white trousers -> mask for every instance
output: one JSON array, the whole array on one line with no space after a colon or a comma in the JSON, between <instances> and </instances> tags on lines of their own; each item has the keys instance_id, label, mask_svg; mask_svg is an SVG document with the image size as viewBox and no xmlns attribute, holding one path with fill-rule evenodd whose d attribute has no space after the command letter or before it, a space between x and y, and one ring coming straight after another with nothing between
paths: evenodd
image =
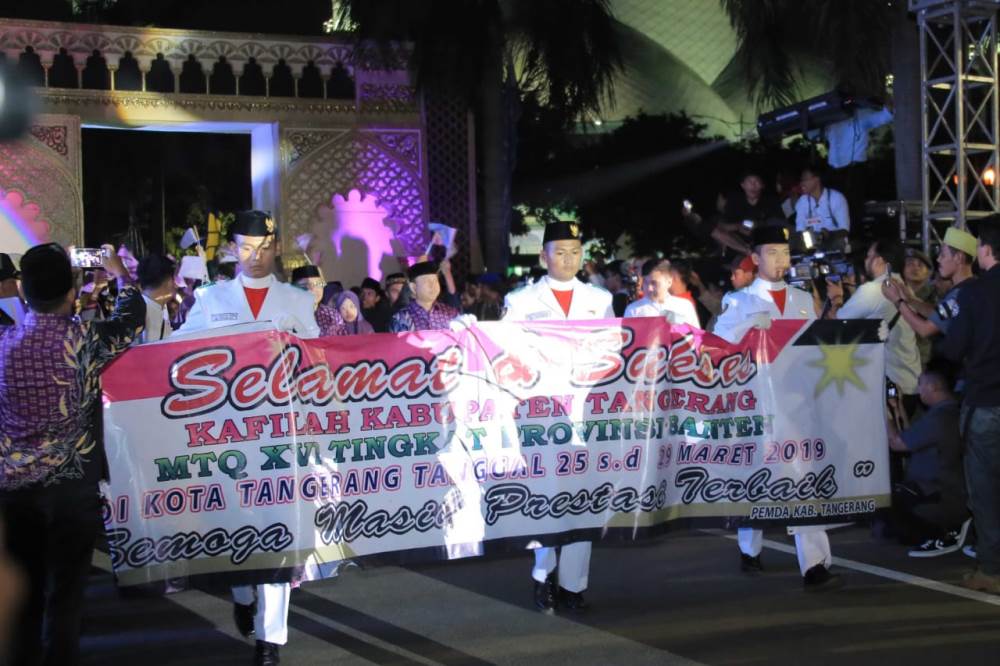
<instances>
[{"instance_id":1,"label":"white trousers","mask_svg":"<svg viewBox=\"0 0 1000 666\"><path fill-rule=\"evenodd\" d=\"M576 542L562 546L558 549L547 547L539 547L534 550L535 562L532 572L532 576L535 581L544 582L553 571L558 567L558 585L570 592L578 593L586 590L588 586L589 566L592 544L588 542ZM560 551L557 559L557 550Z\"/></svg>"},{"instance_id":2,"label":"white trousers","mask_svg":"<svg viewBox=\"0 0 1000 666\"><path fill-rule=\"evenodd\" d=\"M826 530L826 526L799 526L795 528L795 534L796 552L801 572L803 576L810 568L819 564L829 568L832 563L832 557L829 539ZM762 547L763 530L751 528L739 528L737 534L740 551L748 556L755 557L760 554Z\"/></svg>"},{"instance_id":3,"label":"white trousers","mask_svg":"<svg viewBox=\"0 0 1000 666\"><path fill-rule=\"evenodd\" d=\"M244 605L253 604L256 598L257 607L254 619L255 639L281 645L287 644L287 620L289 605L290 585L286 583L278 584L265 584L254 586L240 586L232 588L232 595L235 602Z\"/></svg>"}]
</instances>

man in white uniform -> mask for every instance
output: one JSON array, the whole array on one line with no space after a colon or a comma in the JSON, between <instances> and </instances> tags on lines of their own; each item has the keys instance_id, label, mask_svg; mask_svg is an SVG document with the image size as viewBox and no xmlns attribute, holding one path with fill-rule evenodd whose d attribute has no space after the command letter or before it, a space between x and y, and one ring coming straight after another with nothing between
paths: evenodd
<instances>
[{"instance_id":1,"label":"man in white uniform","mask_svg":"<svg viewBox=\"0 0 1000 666\"><path fill-rule=\"evenodd\" d=\"M546 225L540 257L548 272L536 282L506 295L503 321L614 319L612 296L608 291L581 282L575 277L582 264L582 245L579 227L576 223L557 222ZM582 593L587 588L591 550L591 542L574 542L558 548L542 547L535 549L535 562L532 572L535 605L542 612L552 612L558 602L569 611L582 611L587 607ZM558 567L558 596L553 574Z\"/></svg>"},{"instance_id":2,"label":"man in white uniform","mask_svg":"<svg viewBox=\"0 0 1000 666\"><path fill-rule=\"evenodd\" d=\"M290 331L303 338L317 338L320 331L314 316L314 302L311 294L292 285L279 282L273 274L276 251L276 224L269 214L259 211L245 211L237 214L230 231L237 247L240 273L234 280L201 287L195 292L196 300L178 334L250 322L272 321L279 330ZM279 646L287 643L287 620L290 586L286 583L233 587L234 616L238 629L245 635L256 634L256 665L267 666L279 663Z\"/></svg>"},{"instance_id":3,"label":"man in white uniform","mask_svg":"<svg viewBox=\"0 0 1000 666\"><path fill-rule=\"evenodd\" d=\"M673 281L670 262L664 259L652 259L645 262L642 267L643 288L644 294L643 298L629 304L625 310L625 317L665 316L669 323L679 325L686 324L696 328L701 328L695 307L689 300L671 295L669 291Z\"/></svg>"},{"instance_id":4,"label":"man in white uniform","mask_svg":"<svg viewBox=\"0 0 1000 666\"><path fill-rule=\"evenodd\" d=\"M738 343L751 328L768 328L772 319L815 319L817 315L813 295L787 285L783 278L790 266L789 232L779 220L754 229L752 259L758 270L758 277L747 288L725 295L722 311L712 332L730 342ZM789 529L794 535L800 569L806 589L823 589L841 582L838 575L829 572L832 559L829 541L824 526L800 526ZM761 529L739 528L738 541L741 554L741 569L748 573L756 573L762 570L760 558L763 533Z\"/></svg>"}]
</instances>

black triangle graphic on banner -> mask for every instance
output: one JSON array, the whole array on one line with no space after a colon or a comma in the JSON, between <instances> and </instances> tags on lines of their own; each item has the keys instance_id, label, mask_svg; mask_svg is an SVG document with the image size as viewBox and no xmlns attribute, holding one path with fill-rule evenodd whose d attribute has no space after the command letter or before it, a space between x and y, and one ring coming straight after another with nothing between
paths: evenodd
<instances>
[{"instance_id":1,"label":"black triangle graphic on banner","mask_svg":"<svg viewBox=\"0 0 1000 666\"><path fill-rule=\"evenodd\" d=\"M881 342L878 333L883 320L869 320L854 319L850 320L817 320L811 323L795 341L792 346L802 346L824 344L876 344Z\"/></svg>"}]
</instances>

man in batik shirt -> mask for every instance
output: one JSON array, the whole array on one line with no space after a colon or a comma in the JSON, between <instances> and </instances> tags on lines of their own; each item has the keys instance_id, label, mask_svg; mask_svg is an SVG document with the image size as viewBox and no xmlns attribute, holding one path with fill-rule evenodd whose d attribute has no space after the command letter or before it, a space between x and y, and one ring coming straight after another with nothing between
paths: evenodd
<instances>
[{"instance_id":1,"label":"man in batik shirt","mask_svg":"<svg viewBox=\"0 0 1000 666\"><path fill-rule=\"evenodd\" d=\"M292 273L292 283L312 294L315 305L315 318L320 330L320 337L346 335L346 327L342 316L336 308L322 304L323 295L326 284L322 277L318 267L310 264L295 268Z\"/></svg>"},{"instance_id":2,"label":"man in batik shirt","mask_svg":"<svg viewBox=\"0 0 1000 666\"><path fill-rule=\"evenodd\" d=\"M30 248L21 261L22 290L29 308L23 323L0 328L0 506L10 555L28 577L28 597L12 632L11 664L77 664L83 595L95 540L102 525L97 483L105 474L101 424L100 371L136 339L145 322L145 304L139 291L128 283L128 272L111 246L105 246L104 269L120 281L116 308L108 319L83 323L73 316L76 292L70 261L64 250L54 243Z\"/></svg>"},{"instance_id":3,"label":"man in batik shirt","mask_svg":"<svg viewBox=\"0 0 1000 666\"><path fill-rule=\"evenodd\" d=\"M412 301L393 315L390 325L390 332L396 333L426 330L448 330L450 321L460 314L456 308L437 301L442 291L438 273L438 266L436 262L427 261L415 264L409 270L410 286L414 296Z\"/></svg>"}]
</instances>

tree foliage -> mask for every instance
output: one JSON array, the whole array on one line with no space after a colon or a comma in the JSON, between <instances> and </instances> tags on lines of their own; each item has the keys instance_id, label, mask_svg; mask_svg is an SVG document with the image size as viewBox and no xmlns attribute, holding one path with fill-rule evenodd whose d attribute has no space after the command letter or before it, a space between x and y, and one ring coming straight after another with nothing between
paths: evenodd
<instances>
[{"instance_id":1,"label":"tree foliage","mask_svg":"<svg viewBox=\"0 0 1000 666\"><path fill-rule=\"evenodd\" d=\"M742 71L753 101L763 107L783 106L796 101L798 84L802 77L802 59L818 60L830 69L837 85L858 94L881 96L884 92L885 77L889 71L890 27L893 9L892 4L900 0L720 0L738 39L736 59Z\"/></svg>"},{"instance_id":2,"label":"tree foliage","mask_svg":"<svg viewBox=\"0 0 1000 666\"><path fill-rule=\"evenodd\" d=\"M568 124L586 111L596 111L613 99L613 78L623 65L614 33L609 0L386 0L342 0L338 23L353 26L360 41L378 47L393 41L410 43L413 49L411 64L421 89L462 94L474 107L483 75L492 59L499 58L503 65L498 75L517 84L519 92L545 100Z\"/></svg>"}]
</instances>

